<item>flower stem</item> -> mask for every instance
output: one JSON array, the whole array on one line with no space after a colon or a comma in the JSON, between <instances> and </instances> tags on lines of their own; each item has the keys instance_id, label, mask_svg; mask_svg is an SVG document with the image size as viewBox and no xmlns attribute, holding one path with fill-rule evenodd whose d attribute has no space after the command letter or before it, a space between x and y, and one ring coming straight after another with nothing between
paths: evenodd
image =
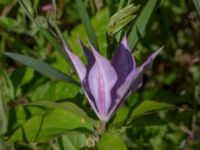
<instances>
[{"instance_id":1,"label":"flower stem","mask_svg":"<svg viewBox=\"0 0 200 150\"><path fill-rule=\"evenodd\" d=\"M101 134L105 133L106 129L106 122L102 121L101 122L100 129L99 133Z\"/></svg>"}]
</instances>

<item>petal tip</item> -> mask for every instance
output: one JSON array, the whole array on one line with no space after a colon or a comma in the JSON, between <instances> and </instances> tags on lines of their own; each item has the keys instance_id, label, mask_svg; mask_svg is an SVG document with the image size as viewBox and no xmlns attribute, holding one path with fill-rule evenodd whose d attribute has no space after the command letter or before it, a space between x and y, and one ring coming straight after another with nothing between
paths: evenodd
<instances>
[{"instance_id":1,"label":"petal tip","mask_svg":"<svg viewBox=\"0 0 200 150\"><path fill-rule=\"evenodd\" d=\"M121 42L125 48L129 50L130 51L131 51L129 47L128 46L126 35L122 38Z\"/></svg>"},{"instance_id":2,"label":"petal tip","mask_svg":"<svg viewBox=\"0 0 200 150\"><path fill-rule=\"evenodd\" d=\"M157 56L164 48L164 46L161 47L150 56L153 61Z\"/></svg>"}]
</instances>

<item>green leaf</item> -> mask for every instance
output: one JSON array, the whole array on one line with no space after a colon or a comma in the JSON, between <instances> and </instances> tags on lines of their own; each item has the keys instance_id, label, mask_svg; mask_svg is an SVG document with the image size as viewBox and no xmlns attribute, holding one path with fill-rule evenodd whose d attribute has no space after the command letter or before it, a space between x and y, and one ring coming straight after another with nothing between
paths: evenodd
<instances>
[{"instance_id":1,"label":"green leaf","mask_svg":"<svg viewBox=\"0 0 200 150\"><path fill-rule=\"evenodd\" d=\"M163 125L167 123L167 121L163 119L159 116L159 114L154 112L154 113L142 116L139 117L135 119L131 122L131 126L135 127L139 127L152 126L158 126Z\"/></svg>"},{"instance_id":2,"label":"green leaf","mask_svg":"<svg viewBox=\"0 0 200 150\"><path fill-rule=\"evenodd\" d=\"M56 137L64 134L70 131L85 132L90 133L88 132L93 132L93 126L91 122L85 118L78 116L75 114L69 111L62 109L55 109L52 111L42 116L36 116L31 118L15 131L8 141L8 143L11 143L17 141L41 142L44 142Z\"/></svg>"},{"instance_id":3,"label":"green leaf","mask_svg":"<svg viewBox=\"0 0 200 150\"><path fill-rule=\"evenodd\" d=\"M144 100L139 106L134 109L129 118L129 122L136 118L151 112L153 112L166 109L172 108L176 107L175 106L171 104L165 103L154 101L148 100Z\"/></svg>"},{"instance_id":4,"label":"green leaf","mask_svg":"<svg viewBox=\"0 0 200 150\"><path fill-rule=\"evenodd\" d=\"M29 10L27 6L24 2L23 0L18 0L18 1L20 5L24 10L31 21L37 26L40 31L40 33L42 33L45 38L46 36L46 38L53 46L61 55L62 56L67 60L68 60L68 57L64 49L54 37L42 26L42 23L35 19L34 18L32 14Z\"/></svg>"},{"instance_id":5,"label":"green leaf","mask_svg":"<svg viewBox=\"0 0 200 150\"><path fill-rule=\"evenodd\" d=\"M61 137L58 137L58 142L60 149L65 150L76 150L74 146L71 142L67 135L65 135Z\"/></svg>"},{"instance_id":6,"label":"green leaf","mask_svg":"<svg viewBox=\"0 0 200 150\"><path fill-rule=\"evenodd\" d=\"M188 109L186 109L181 112L178 112L175 108L174 110L170 109L172 110L158 111L160 112L154 112L142 115L137 118L133 119L132 123L131 121L131 126L136 127L154 126L158 126L167 124L172 123L177 125L185 123L185 124L190 123L190 119L192 115L192 110Z\"/></svg>"},{"instance_id":7,"label":"green leaf","mask_svg":"<svg viewBox=\"0 0 200 150\"><path fill-rule=\"evenodd\" d=\"M119 135L115 133L108 132L104 134L103 134L98 144L97 145L98 149L101 150L111 150L109 149L118 150L127 150L127 148L123 140Z\"/></svg>"},{"instance_id":8,"label":"green leaf","mask_svg":"<svg viewBox=\"0 0 200 150\"><path fill-rule=\"evenodd\" d=\"M47 82L39 86L33 91L30 93L29 97L31 100L32 101L41 101L45 100L52 101L60 100L68 98L74 98L76 95L80 90L80 88L66 83L61 81L60 82L56 82L54 81L52 82Z\"/></svg>"},{"instance_id":9,"label":"green leaf","mask_svg":"<svg viewBox=\"0 0 200 150\"><path fill-rule=\"evenodd\" d=\"M30 14L31 15L35 14L34 13L34 12L32 4L33 1L29 0L23 0L24 5L25 5L27 10Z\"/></svg>"},{"instance_id":10,"label":"green leaf","mask_svg":"<svg viewBox=\"0 0 200 150\"><path fill-rule=\"evenodd\" d=\"M120 0L118 8L118 10L122 9L123 5L125 4L125 0Z\"/></svg>"},{"instance_id":11,"label":"green leaf","mask_svg":"<svg viewBox=\"0 0 200 150\"><path fill-rule=\"evenodd\" d=\"M156 111L163 110L164 110L175 107L174 105L166 103L153 101L149 100L145 100L138 106L133 110L130 109L124 106L121 107L117 112L115 116L111 122L110 122L109 126L112 127L119 127L123 125L130 124L130 123L134 125L136 124L132 123L133 122L139 121L139 122L143 122L144 114L145 115L146 115L150 113L152 114L156 112L157 113ZM146 121L149 117L144 117L147 118L144 122L147 124ZM164 122L159 120L159 121L158 125L161 121L162 124ZM155 120L153 115L153 119ZM157 116L156 116L157 118L159 117ZM137 123L139 124L141 123Z\"/></svg>"},{"instance_id":12,"label":"green leaf","mask_svg":"<svg viewBox=\"0 0 200 150\"><path fill-rule=\"evenodd\" d=\"M110 127L114 127L112 126L117 127L118 127L122 126L128 115L129 111L129 109L127 107L123 106L121 107L120 108L117 112L113 119L109 125Z\"/></svg>"},{"instance_id":13,"label":"green leaf","mask_svg":"<svg viewBox=\"0 0 200 150\"><path fill-rule=\"evenodd\" d=\"M46 38L53 46L57 51L58 49L58 51L61 55L62 56L66 59L64 60L68 60L69 63L68 55L67 57L67 55L63 47L64 46L61 46L57 40L43 27L41 27L43 26L39 24L37 25L40 31Z\"/></svg>"},{"instance_id":14,"label":"green leaf","mask_svg":"<svg viewBox=\"0 0 200 150\"><path fill-rule=\"evenodd\" d=\"M20 126L28 120L26 119L34 116L39 116L43 115L47 113L47 109L46 109L43 107L26 107L22 105L15 107L10 110L9 113L9 133L12 133L14 131Z\"/></svg>"},{"instance_id":15,"label":"green leaf","mask_svg":"<svg viewBox=\"0 0 200 150\"><path fill-rule=\"evenodd\" d=\"M137 19L133 27L130 32L128 39L128 44L131 50L132 49L133 49L137 42L140 37L144 31L146 26L149 21L152 14L156 7L160 2L160 0L151 0L153 1L148 1L144 8L143 9L141 13Z\"/></svg>"},{"instance_id":16,"label":"green leaf","mask_svg":"<svg viewBox=\"0 0 200 150\"><path fill-rule=\"evenodd\" d=\"M16 53L12 53L6 52L4 54L9 57L18 61L28 66L33 68L39 72L47 76L52 77L57 79L62 80L66 82L70 83L77 86L78 85L79 85L78 83L69 76L57 70L45 63L40 60L32 58L32 57L21 55Z\"/></svg>"},{"instance_id":17,"label":"green leaf","mask_svg":"<svg viewBox=\"0 0 200 150\"><path fill-rule=\"evenodd\" d=\"M199 15L200 17L200 1L198 0L193 0L194 4Z\"/></svg>"},{"instance_id":18,"label":"green leaf","mask_svg":"<svg viewBox=\"0 0 200 150\"><path fill-rule=\"evenodd\" d=\"M96 31L96 34L98 38L98 40L101 44L100 43L99 48L100 50L102 55L106 55L107 46L106 37L106 26L108 23L108 13L106 9L103 9L99 11L96 16L93 17L91 21L92 21L92 25L93 24ZM77 26L71 31L71 35L68 39L68 43L69 41L70 47L74 48L73 49L73 53L74 52L83 60L85 59L85 55L84 55L80 46L77 41L77 32L81 38L81 39L87 45L88 40L87 35L85 32L83 24L81 24Z\"/></svg>"},{"instance_id":19,"label":"green leaf","mask_svg":"<svg viewBox=\"0 0 200 150\"><path fill-rule=\"evenodd\" d=\"M87 146L86 137L84 134L67 134L69 135L64 135L58 138L58 142L60 147L60 149L65 150L80 150Z\"/></svg>"},{"instance_id":20,"label":"green leaf","mask_svg":"<svg viewBox=\"0 0 200 150\"><path fill-rule=\"evenodd\" d=\"M7 103L11 102L9 101L14 98L14 89L10 79L6 73L2 70L0 70L0 137L3 133L4 135L7 131L8 121L8 112Z\"/></svg>"},{"instance_id":21,"label":"green leaf","mask_svg":"<svg viewBox=\"0 0 200 150\"><path fill-rule=\"evenodd\" d=\"M0 0L0 5L7 5L12 3L14 1L12 0Z\"/></svg>"},{"instance_id":22,"label":"green leaf","mask_svg":"<svg viewBox=\"0 0 200 150\"><path fill-rule=\"evenodd\" d=\"M98 51L98 44L95 32L91 23L90 20L89 16L84 6L84 4L82 0L76 0L77 9L79 13L80 17L81 20L83 24L86 31L88 37L90 41L94 46Z\"/></svg>"},{"instance_id":23,"label":"green leaf","mask_svg":"<svg viewBox=\"0 0 200 150\"><path fill-rule=\"evenodd\" d=\"M115 34L116 33L130 22L137 16L133 14L139 9L139 6L135 6L132 4L131 4L127 6L116 13L110 18L110 21L107 28L108 34L112 35L111 36Z\"/></svg>"},{"instance_id":24,"label":"green leaf","mask_svg":"<svg viewBox=\"0 0 200 150\"><path fill-rule=\"evenodd\" d=\"M27 32L31 32L31 30L27 31L27 26L26 28L25 22L23 22L22 16L19 17L18 15L16 18L12 18L7 16L0 16L0 26L6 31L10 31L21 34L30 34ZM17 37L13 35L11 38L12 40L16 40L18 39L14 39L12 38ZM20 46L22 46L21 44Z\"/></svg>"},{"instance_id":25,"label":"green leaf","mask_svg":"<svg viewBox=\"0 0 200 150\"><path fill-rule=\"evenodd\" d=\"M21 86L29 82L31 82L29 81L33 78L34 74L34 70L31 68L29 68L25 66L21 66L17 68L12 72L11 77L12 82L15 88L18 88L16 87Z\"/></svg>"},{"instance_id":26,"label":"green leaf","mask_svg":"<svg viewBox=\"0 0 200 150\"><path fill-rule=\"evenodd\" d=\"M41 106L51 108L55 108L67 110L81 117L88 118L88 117L84 111L79 107L73 103L71 102L58 102L54 103L56 102L42 101L38 101L40 102L34 102L25 104L25 106Z\"/></svg>"},{"instance_id":27,"label":"green leaf","mask_svg":"<svg viewBox=\"0 0 200 150\"><path fill-rule=\"evenodd\" d=\"M8 102L12 99L14 99L14 88L12 82L9 77L7 73L2 70L0 70L0 78L3 82L3 86L1 87L2 89L0 90L4 91L3 94L4 98L5 96L6 102Z\"/></svg>"},{"instance_id":28,"label":"green leaf","mask_svg":"<svg viewBox=\"0 0 200 150\"><path fill-rule=\"evenodd\" d=\"M166 103L159 102L155 101L147 100L145 100L137 107L136 108L132 113L132 116L136 117L141 115L147 112L157 111L163 109L171 108L175 106L174 105Z\"/></svg>"},{"instance_id":29,"label":"green leaf","mask_svg":"<svg viewBox=\"0 0 200 150\"><path fill-rule=\"evenodd\" d=\"M8 17L2 16L0 16L0 26L4 28L9 29L13 27L16 23L16 20L13 19Z\"/></svg>"}]
</instances>

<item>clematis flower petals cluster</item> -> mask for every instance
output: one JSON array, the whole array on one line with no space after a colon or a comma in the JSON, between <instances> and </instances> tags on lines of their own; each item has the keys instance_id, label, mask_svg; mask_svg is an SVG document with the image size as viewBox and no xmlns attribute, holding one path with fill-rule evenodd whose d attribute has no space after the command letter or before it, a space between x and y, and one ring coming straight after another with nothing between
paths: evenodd
<instances>
[{"instance_id":1,"label":"clematis flower petals cluster","mask_svg":"<svg viewBox=\"0 0 200 150\"><path fill-rule=\"evenodd\" d=\"M143 82L143 73L147 70L161 50L163 49L163 47L151 54L143 64L136 68L136 63L135 59L130 50L128 46L126 37L124 37L119 45L116 50L111 61L107 60L106 58L99 54L99 52L90 44L91 50L86 47L82 41L79 42L81 46L87 59L87 65L84 65L77 55L76 55L68 48L66 44L64 44L64 48L69 57L72 64L73 64L74 68L77 73L82 85L83 90L88 101L94 111L98 117L102 122L108 122L112 117L120 106L121 106L131 93L139 89Z\"/></svg>"}]
</instances>

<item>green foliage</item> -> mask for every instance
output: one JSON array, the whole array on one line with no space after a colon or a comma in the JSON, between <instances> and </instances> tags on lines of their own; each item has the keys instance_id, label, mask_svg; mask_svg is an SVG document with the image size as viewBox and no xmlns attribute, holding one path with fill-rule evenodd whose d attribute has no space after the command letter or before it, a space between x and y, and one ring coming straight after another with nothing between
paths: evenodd
<instances>
[{"instance_id":1,"label":"green foliage","mask_svg":"<svg viewBox=\"0 0 200 150\"><path fill-rule=\"evenodd\" d=\"M67 134L69 135L64 135L58 138L59 146L60 144L60 149L65 150L77 150L82 149L87 146L86 136L83 134Z\"/></svg>"},{"instance_id":2,"label":"green foliage","mask_svg":"<svg viewBox=\"0 0 200 150\"><path fill-rule=\"evenodd\" d=\"M197 11L200 16L200 2L197 0L193 0L194 3Z\"/></svg>"},{"instance_id":3,"label":"green foliage","mask_svg":"<svg viewBox=\"0 0 200 150\"><path fill-rule=\"evenodd\" d=\"M128 44L131 49L133 49L136 43L137 42L144 31L146 26L149 21L152 14L155 9L155 8L160 2L160 0L155 0L151 1L148 1L148 2L143 9L141 13L138 17L135 23L130 32L128 39Z\"/></svg>"},{"instance_id":4,"label":"green foliage","mask_svg":"<svg viewBox=\"0 0 200 150\"><path fill-rule=\"evenodd\" d=\"M6 55L23 63L26 65L31 67L35 69L45 75L58 79L62 80L66 82L68 82L75 85L77 85L79 84L75 81L69 76L68 76L65 74L53 68L47 64L39 60L26 56L25 56L18 54L11 53L5 52L7 53L3 53Z\"/></svg>"},{"instance_id":5,"label":"green foliage","mask_svg":"<svg viewBox=\"0 0 200 150\"><path fill-rule=\"evenodd\" d=\"M66 110L60 109L55 109L50 112L46 114L41 116L37 116L33 117L28 120L17 129L13 134L8 141L10 143L16 141L27 141L31 142L40 141L40 142L49 140L50 139L57 136L62 135L70 131L75 131L80 132L78 131L87 132L91 132L93 129L91 122L85 118L78 116L71 112Z\"/></svg>"},{"instance_id":6,"label":"green foliage","mask_svg":"<svg viewBox=\"0 0 200 150\"><path fill-rule=\"evenodd\" d=\"M0 5L5 5L10 3L14 0L0 0Z\"/></svg>"},{"instance_id":7,"label":"green foliage","mask_svg":"<svg viewBox=\"0 0 200 150\"><path fill-rule=\"evenodd\" d=\"M200 33L199 0L187 1L163 1L157 0L147 1L128 1L122 0L106 1L100 0L52 1L54 8L44 12L41 8L49 3L39 0L18 0L18 2L9 0L0 1L0 115L0 149L60 149L69 150L98 149L102 150L111 149L121 150L132 149L145 149L160 150L171 149L198 149L200 137L200 94L199 37ZM84 98L80 85L61 43L61 37L65 40L72 50L86 63L85 57L78 42L78 36L88 45L88 40L99 49L101 54L110 58L125 32L128 37L128 44L133 51L139 65L152 51L165 44L165 50L145 75L143 87L131 96L107 124L105 133L100 135L101 124Z\"/></svg>"},{"instance_id":8,"label":"green foliage","mask_svg":"<svg viewBox=\"0 0 200 150\"><path fill-rule=\"evenodd\" d=\"M88 15L83 2L81 1L83 0L76 0L77 8L78 11L82 22L86 31L88 37L91 42L95 47L96 48L98 49L98 44L96 36L92 25L90 21L90 19Z\"/></svg>"},{"instance_id":9,"label":"green foliage","mask_svg":"<svg viewBox=\"0 0 200 150\"><path fill-rule=\"evenodd\" d=\"M117 133L108 132L104 134L103 134L100 141L99 142L97 146L99 150L109 150L112 146L112 149L119 150L127 150L127 148L122 138Z\"/></svg>"},{"instance_id":10,"label":"green foliage","mask_svg":"<svg viewBox=\"0 0 200 150\"><path fill-rule=\"evenodd\" d=\"M144 100L142 103L137 106L134 110L126 108L127 107L122 107L117 113L112 123L111 122L111 126L120 126L124 124L129 124L135 121L135 119L139 118L140 120L140 117L145 116L149 114L156 114L161 110L172 108L175 106L171 104L164 103L148 100ZM154 123L157 124L155 123L157 122L153 122L150 124L154 125ZM160 117L156 118L159 119L159 118ZM151 120L148 121L151 122ZM141 126L143 126L142 123Z\"/></svg>"},{"instance_id":11,"label":"green foliage","mask_svg":"<svg viewBox=\"0 0 200 150\"><path fill-rule=\"evenodd\" d=\"M131 117L137 117L144 114L148 112L157 111L163 109L172 108L173 106L173 105L165 103L157 102L148 100L144 100L139 106L136 106L138 107L134 109L131 115Z\"/></svg>"},{"instance_id":12,"label":"green foliage","mask_svg":"<svg viewBox=\"0 0 200 150\"><path fill-rule=\"evenodd\" d=\"M99 43L102 43L99 45L99 49L102 54L106 54L106 50L107 46L106 41L106 29L108 21L108 13L106 9L103 9L99 11L97 15L92 18L91 21L94 26ZM68 39L68 40L70 47L73 47L73 51L83 60L85 57L79 44L78 43L77 39L77 35L80 36L82 41L89 44L88 42L87 35L82 24L81 24L77 26L71 31L71 35Z\"/></svg>"},{"instance_id":13,"label":"green foliage","mask_svg":"<svg viewBox=\"0 0 200 150\"><path fill-rule=\"evenodd\" d=\"M135 13L139 8L139 6L135 6L132 4L129 5L124 8L120 10L110 18L110 21L108 25L107 30L108 34L112 35L111 36L118 32L120 30L129 23L136 17Z\"/></svg>"},{"instance_id":14,"label":"green foliage","mask_svg":"<svg viewBox=\"0 0 200 150\"><path fill-rule=\"evenodd\" d=\"M46 83L41 85L36 88L29 96L29 97L31 100L32 101L39 101L44 100L53 101L60 100L68 98L74 98L78 92L79 90L80 89L74 86L68 85L67 83L61 82L48 82Z\"/></svg>"},{"instance_id":15,"label":"green foliage","mask_svg":"<svg viewBox=\"0 0 200 150\"><path fill-rule=\"evenodd\" d=\"M83 118L89 119L85 112L80 108L73 103L71 102L63 102L55 103L47 101L39 101L37 102L29 103L24 106L38 106L50 108L54 108L67 110Z\"/></svg>"}]
</instances>

